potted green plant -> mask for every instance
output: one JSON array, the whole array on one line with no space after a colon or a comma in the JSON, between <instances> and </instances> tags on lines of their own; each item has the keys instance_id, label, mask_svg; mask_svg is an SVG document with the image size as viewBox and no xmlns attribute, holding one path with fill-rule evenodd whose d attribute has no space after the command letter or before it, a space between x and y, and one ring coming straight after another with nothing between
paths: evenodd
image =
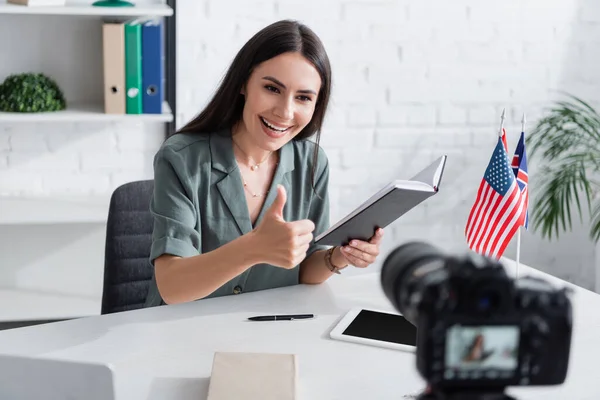
<instances>
[{"instance_id":1,"label":"potted green plant","mask_svg":"<svg viewBox=\"0 0 600 400\"><path fill-rule=\"evenodd\" d=\"M589 236L596 243L597 253L600 250L600 114L592 107L578 97L567 94L566 99L557 101L549 108L544 116L537 123L527 140L527 150L531 159L539 155L542 159L541 170L535 175L537 194L532 209L531 219L534 230L540 230L543 237L559 237L559 233L572 229L572 211L584 222L584 216L591 215ZM586 213L582 208L582 203L587 209ZM600 254L596 254L599 261Z\"/></svg>"},{"instance_id":2,"label":"potted green plant","mask_svg":"<svg viewBox=\"0 0 600 400\"><path fill-rule=\"evenodd\" d=\"M66 103L64 95L62 91L54 80L43 74L39 73L22 73L8 76L0 86L0 111L5 112L13 112L28 113L58 111L66 109Z\"/></svg>"}]
</instances>

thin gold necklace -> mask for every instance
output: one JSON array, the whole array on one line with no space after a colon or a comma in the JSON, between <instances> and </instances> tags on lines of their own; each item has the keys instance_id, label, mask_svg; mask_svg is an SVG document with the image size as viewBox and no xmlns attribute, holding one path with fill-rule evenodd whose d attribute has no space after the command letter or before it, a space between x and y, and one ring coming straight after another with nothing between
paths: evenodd
<instances>
[{"instance_id":1,"label":"thin gold necklace","mask_svg":"<svg viewBox=\"0 0 600 400\"><path fill-rule=\"evenodd\" d=\"M266 193L259 194L257 193L252 192L248 186L245 180L242 175L242 177L243 185L246 190L252 195L252 197L256 198L264 196Z\"/></svg>"},{"instance_id":2,"label":"thin gold necklace","mask_svg":"<svg viewBox=\"0 0 600 400\"><path fill-rule=\"evenodd\" d=\"M267 161L273 152L270 152L262 161L258 163L253 165L248 165L252 172L253 171L257 170L260 166L262 164ZM236 141L232 140L233 142L240 150L245 156L249 161L250 159L250 158L244 150L238 145Z\"/></svg>"},{"instance_id":3,"label":"thin gold necklace","mask_svg":"<svg viewBox=\"0 0 600 400\"><path fill-rule=\"evenodd\" d=\"M262 197L268 193L268 191L264 193L260 194L254 192L250 190L246 181L240 169L240 176L241 176L244 188L249 192L252 196L253 197L257 198ZM275 163L276 168L279 164L279 162Z\"/></svg>"}]
</instances>

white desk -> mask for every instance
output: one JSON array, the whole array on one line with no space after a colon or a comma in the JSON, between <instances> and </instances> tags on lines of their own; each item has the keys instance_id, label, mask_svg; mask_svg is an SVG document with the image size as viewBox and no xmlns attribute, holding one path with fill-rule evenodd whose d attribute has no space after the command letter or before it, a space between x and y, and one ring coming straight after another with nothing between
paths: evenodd
<instances>
[{"instance_id":1,"label":"white desk","mask_svg":"<svg viewBox=\"0 0 600 400\"><path fill-rule=\"evenodd\" d=\"M354 306L394 310L379 287L379 273L349 277L334 276L326 284L315 286L298 286L205 300L186 304L148 309L4 331L0 331L0 354L25 355L37 357L109 363L114 370L117 399L206 399L214 351L275 352L299 354L299 392L301 400L402 399L404 394L419 392L425 384L414 366L414 354L331 340L328 333L345 311ZM564 385L553 387L509 389L509 393L521 399L600 400L598 362L600 355L600 295L577 287L574 297L574 330L568 379ZM259 314L315 312L317 319L301 321L247 322L246 317ZM562 286L564 282L521 265L521 275L534 272ZM0 359L0 381L11 366ZM22 377L23 385L33 384L26 375ZM513 267L512 262L505 262L509 272Z\"/></svg>"}]
</instances>

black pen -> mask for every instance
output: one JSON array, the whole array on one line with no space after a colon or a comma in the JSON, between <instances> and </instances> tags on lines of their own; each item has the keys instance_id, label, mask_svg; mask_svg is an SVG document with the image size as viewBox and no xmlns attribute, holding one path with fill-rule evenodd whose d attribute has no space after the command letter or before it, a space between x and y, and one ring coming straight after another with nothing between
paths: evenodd
<instances>
[{"instance_id":1,"label":"black pen","mask_svg":"<svg viewBox=\"0 0 600 400\"><path fill-rule=\"evenodd\" d=\"M254 321L273 321L286 320L307 319L314 318L314 314L300 314L296 315L277 315L261 316L257 316L248 318L249 320Z\"/></svg>"}]
</instances>

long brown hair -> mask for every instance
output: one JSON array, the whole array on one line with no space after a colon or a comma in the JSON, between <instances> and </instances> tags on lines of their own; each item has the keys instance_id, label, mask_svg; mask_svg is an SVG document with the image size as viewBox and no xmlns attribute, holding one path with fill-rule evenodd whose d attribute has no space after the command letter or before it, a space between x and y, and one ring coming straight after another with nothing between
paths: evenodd
<instances>
[{"instance_id":1,"label":"long brown hair","mask_svg":"<svg viewBox=\"0 0 600 400\"><path fill-rule=\"evenodd\" d=\"M331 68L328 56L320 39L310 28L294 20L281 20L264 28L254 35L240 50L237 54L208 105L193 119L175 133L191 132L200 133L211 133L232 127L242 119L243 108L245 99L241 92L242 87L246 84L252 72L257 65L281 54L289 52L298 52L314 65L321 78L321 87L318 94L312 119L300 133L293 140L302 140L310 138L316 134L316 144L313 156L312 184L314 188L314 175L317 162L321 130L329 101L331 89Z\"/></svg>"}]
</instances>

